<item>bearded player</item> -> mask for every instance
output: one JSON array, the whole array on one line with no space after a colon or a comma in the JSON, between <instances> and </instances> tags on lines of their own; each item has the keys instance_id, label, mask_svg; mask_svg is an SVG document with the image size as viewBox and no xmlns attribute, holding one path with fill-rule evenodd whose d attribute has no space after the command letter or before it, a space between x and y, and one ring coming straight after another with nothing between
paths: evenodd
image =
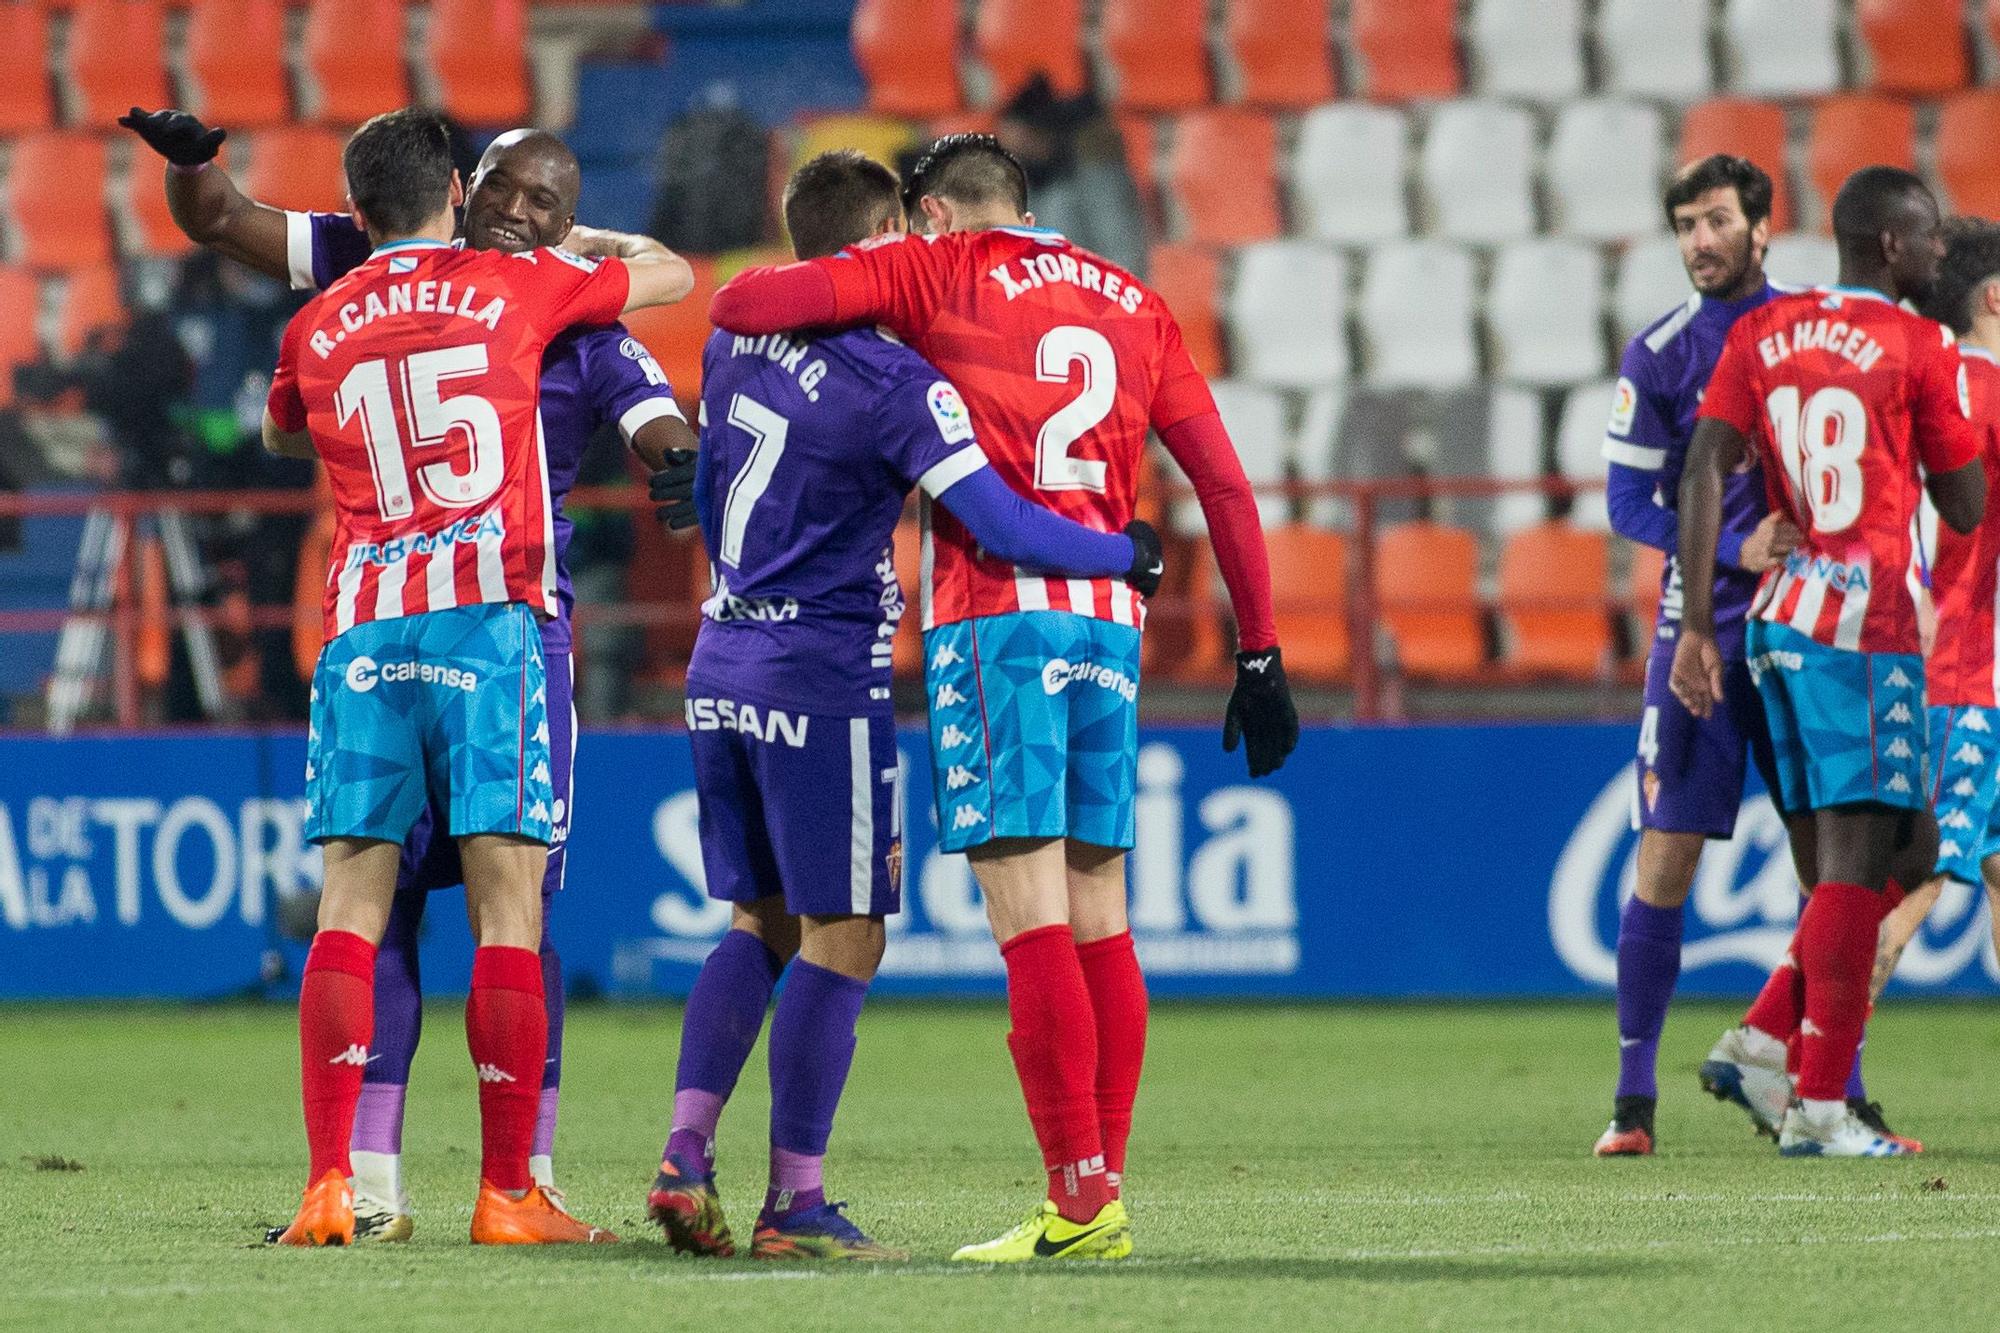
<instances>
[{"instance_id":1,"label":"bearded player","mask_svg":"<svg viewBox=\"0 0 2000 1333\"><path fill-rule=\"evenodd\" d=\"M696 443L662 370L622 325L614 322L565 332L545 352L539 391L555 531L560 614L542 623L555 824L544 889L544 916L565 882L566 844L574 816L572 780L576 739L571 658L573 593L565 557L573 527L562 507L590 441L602 426L613 423L636 454L655 470ZM402 1124L409 1070L421 1032L422 1000L418 944L428 892L464 881L454 841L437 835L438 813L427 808L406 840L398 893L377 959L375 1040L355 1126L353 1149L358 1236L395 1242L410 1238L415 1223L401 1168ZM168 160L164 185L173 217L192 240L300 289L322 288L367 259L369 240L346 214L285 212L249 200L213 161L226 133L183 112L134 110L123 122ZM466 247L512 253L552 245L599 254L667 255L658 242L573 225L581 176L574 156L560 140L540 130L514 130L497 137L483 155L467 193L462 230ZM551 937L541 945L551 1051L543 1073L531 1166L535 1179L559 1205L552 1160L562 1068L563 968Z\"/></svg>"},{"instance_id":2,"label":"bearded player","mask_svg":"<svg viewBox=\"0 0 2000 1333\"><path fill-rule=\"evenodd\" d=\"M1796 1030L1801 1052L1797 1096L1782 1117L1778 1148L1786 1156L1894 1156L1908 1149L1863 1124L1843 1096L1865 1025L1873 961L1896 850L1933 827L1926 797L1924 668L1914 600L1905 580L1913 560L1912 524L1926 485L1945 524L1971 534L1985 509L1986 480L1967 412L1965 371L1947 330L1895 304L1929 295L1943 250L1937 203L1918 177L1900 169L1869 166L1849 177L1833 203L1832 221L1841 264L1838 286L1784 296L1743 317L1730 332L1701 408L1681 487L1678 556L1684 575L1685 617L1671 675L1674 692L1696 717L1706 718L1727 700L1712 594L1726 476L1753 453L1764 468L1771 505L1801 532L1801 543L1761 585L1746 633L1746 654L1769 721L1784 808L1812 812L1814 888L1800 920L1787 985L1767 988L1734 1036L1741 1059L1783 1077L1786 1039Z\"/></svg>"},{"instance_id":3,"label":"bearded player","mask_svg":"<svg viewBox=\"0 0 2000 1333\"><path fill-rule=\"evenodd\" d=\"M983 551L960 521L927 508L923 618L936 802L942 849L970 856L1007 971L1011 1050L1048 1177L1047 1197L1023 1224L993 1242L963 1247L954 1258L981 1262L1123 1257L1131 1252L1130 1220L1119 1191L1143 1052L1147 1002L1126 916L1125 856L1133 841L1141 598L1117 580L1048 578ZM754 336L795 327L883 323L956 383L994 468L1016 492L1108 533L1130 521L1148 427L1156 429L1198 493L1240 630L1236 685L1225 716L1224 748L1247 740L1251 775L1274 772L1296 744L1298 726L1275 639L1267 564L1254 499L1208 390L1160 298L1124 271L1032 223L1023 168L988 135L941 138L922 157L905 187L905 207L931 234L922 240L886 234L836 257L743 273L717 293L710 312L718 327Z\"/></svg>"}]
</instances>

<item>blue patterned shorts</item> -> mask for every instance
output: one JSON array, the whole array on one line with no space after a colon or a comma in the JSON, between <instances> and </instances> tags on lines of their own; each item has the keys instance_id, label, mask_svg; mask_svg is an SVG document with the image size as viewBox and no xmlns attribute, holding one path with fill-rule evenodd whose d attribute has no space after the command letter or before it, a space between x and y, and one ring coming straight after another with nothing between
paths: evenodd
<instances>
[{"instance_id":1,"label":"blue patterned shorts","mask_svg":"<svg viewBox=\"0 0 2000 1333\"><path fill-rule=\"evenodd\" d=\"M1746 628L1746 654L1752 677L1763 699L1780 783L1780 807L1792 813L1858 804L1875 804L1915 810L1929 809L1926 763L1927 735L1923 662L1918 654L1864 653L1825 646L1789 627L1753 618Z\"/></svg>"},{"instance_id":2,"label":"blue patterned shorts","mask_svg":"<svg viewBox=\"0 0 2000 1333\"><path fill-rule=\"evenodd\" d=\"M1935 872L1976 887L1983 883L1981 861L2000 849L2000 740L1994 733L1994 724L2000 721L2000 711L1963 706L1929 708L1929 728L1933 751L1931 798L1939 826L1940 843Z\"/></svg>"}]
</instances>

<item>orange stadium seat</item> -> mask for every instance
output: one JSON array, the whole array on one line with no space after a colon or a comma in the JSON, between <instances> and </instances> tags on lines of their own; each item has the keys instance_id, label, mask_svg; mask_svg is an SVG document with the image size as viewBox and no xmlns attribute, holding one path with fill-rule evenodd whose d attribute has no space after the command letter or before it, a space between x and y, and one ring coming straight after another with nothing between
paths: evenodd
<instances>
[{"instance_id":1,"label":"orange stadium seat","mask_svg":"<svg viewBox=\"0 0 2000 1333\"><path fill-rule=\"evenodd\" d=\"M1394 645L1396 661L1406 675L1445 679L1463 679L1479 673L1486 659L1483 614L1477 591L1479 553L1478 540L1471 531L1424 520L1386 527L1379 536L1375 560L1376 597L1381 619Z\"/></svg>"},{"instance_id":2,"label":"orange stadium seat","mask_svg":"<svg viewBox=\"0 0 2000 1333\"><path fill-rule=\"evenodd\" d=\"M49 131L16 140L6 180L7 211L15 238L14 259L37 269L74 269L109 263L114 253L104 198L106 152L103 141L92 135L74 131Z\"/></svg>"},{"instance_id":3,"label":"orange stadium seat","mask_svg":"<svg viewBox=\"0 0 2000 1333\"><path fill-rule=\"evenodd\" d=\"M895 677L904 680L921 680L923 675L923 651L920 608L921 590L921 525L915 518L906 516L898 525L894 534L893 557L897 575L906 599L906 611L892 642L892 666Z\"/></svg>"},{"instance_id":4,"label":"orange stadium seat","mask_svg":"<svg viewBox=\"0 0 2000 1333\"><path fill-rule=\"evenodd\" d=\"M106 264L74 270L67 274L60 298L56 340L64 355L73 356L83 349L93 333L117 328L125 322L126 314L119 283L119 272L115 265Z\"/></svg>"},{"instance_id":5,"label":"orange stadium seat","mask_svg":"<svg viewBox=\"0 0 2000 1333\"><path fill-rule=\"evenodd\" d=\"M952 113L962 105L957 73L959 16L956 0L860 0L852 21L851 38L856 59L868 82L868 109L885 114L919 118Z\"/></svg>"},{"instance_id":6,"label":"orange stadium seat","mask_svg":"<svg viewBox=\"0 0 2000 1333\"><path fill-rule=\"evenodd\" d=\"M1113 102L1128 110L1179 111L1207 105L1212 97L1208 63L1206 5L1203 0L1106 0L1100 31L1104 52L1114 72Z\"/></svg>"},{"instance_id":7,"label":"orange stadium seat","mask_svg":"<svg viewBox=\"0 0 2000 1333\"><path fill-rule=\"evenodd\" d=\"M47 29L45 12L39 0L0 0L0 134L11 135L49 128L54 124L53 104L46 65Z\"/></svg>"},{"instance_id":8,"label":"orange stadium seat","mask_svg":"<svg viewBox=\"0 0 2000 1333\"><path fill-rule=\"evenodd\" d=\"M1455 30L1457 0L1353 0L1350 17L1350 40L1364 72L1364 93L1374 101L1399 101L1453 97L1460 91L1462 79Z\"/></svg>"},{"instance_id":9,"label":"orange stadium seat","mask_svg":"<svg viewBox=\"0 0 2000 1333\"><path fill-rule=\"evenodd\" d=\"M1778 103L1736 98L1718 98L1689 107L1682 122L1677 161L1684 164L1721 151L1748 158L1769 173L1774 183L1772 232L1784 232L1793 228L1793 212L1786 152L1787 134L1784 109Z\"/></svg>"},{"instance_id":10,"label":"orange stadium seat","mask_svg":"<svg viewBox=\"0 0 2000 1333\"><path fill-rule=\"evenodd\" d=\"M1121 138L1126 164L1153 226L1157 231L1159 223L1159 188L1156 165L1159 138L1153 118L1137 113L1122 113L1114 117Z\"/></svg>"},{"instance_id":11,"label":"orange stadium seat","mask_svg":"<svg viewBox=\"0 0 2000 1333\"><path fill-rule=\"evenodd\" d=\"M1231 245L1275 237L1281 230L1276 174L1277 129L1269 115L1241 108L1217 106L1181 116L1176 126L1169 170L1172 188L1184 217L1183 238L1191 242Z\"/></svg>"},{"instance_id":12,"label":"orange stadium seat","mask_svg":"<svg viewBox=\"0 0 2000 1333\"><path fill-rule=\"evenodd\" d=\"M344 170L342 163L343 136L333 130L309 126L292 126L260 132L251 146L251 163L242 180L243 189L252 197L277 208L302 211L341 211L345 206Z\"/></svg>"},{"instance_id":13,"label":"orange stadium seat","mask_svg":"<svg viewBox=\"0 0 2000 1333\"><path fill-rule=\"evenodd\" d=\"M1943 104L1934 140L1938 174L1951 212L1986 217L2000 217L2000 156L1994 152L1994 145L2000 142L2000 89L1980 89L1956 95Z\"/></svg>"},{"instance_id":14,"label":"orange stadium seat","mask_svg":"<svg viewBox=\"0 0 2000 1333\"><path fill-rule=\"evenodd\" d=\"M168 208L161 170L156 159L149 154L134 157L120 185L121 248L129 255L162 258L180 257L196 248L175 223Z\"/></svg>"},{"instance_id":15,"label":"orange stadium seat","mask_svg":"<svg viewBox=\"0 0 2000 1333\"><path fill-rule=\"evenodd\" d=\"M1348 572L1348 542L1342 534L1303 524L1286 524L1266 528L1265 537L1270 562L1275 620L1288 674L1303 681L1328 682L1346 677L1351 665L1347 588Z\"/></svg>"},{"instance_id":16,"label":"orange stadium seat","mask_svg":"<svg viewBox=\"0 0 2000 1333\"><path fill-rule=\"evenodd\" d=\"M1501 553L1499 571L1499 609L1507 629L1505 664L1523 672L1580 680L1600 679L1609 665L1612 643L1608 613L1608 539L1603 533L1581 529L1564 522L1548 521L1521 530L1508 537Z\"/></svg>"},{"instance_id":17,"label":"orange stadium seat","mask_svg":"<svg viewBox=\"0 0 2000 1333\"><path fill-rule=\"evenodd\" d=\"M1653 631L1661 598L1661 582L1667 557L1665 553L1653 547L1631 544L1631 557L1627 575L1625 599L1627 611L1633 619L1636 634L1635 639L1643 654L1647 640Z\"/></svg>"},{"instance_id":18,"label":"orange stadium seat","mask_svg":"<svg viewBox=\"0 0 2000 1333\"><path fill-rule=\"evenodd\" d=\"M405 13L401 0L311 0L304 36L304 65L316 96L311 107L312 118L319 123L338 126L355 125L378 113L408 104L412 100L403 57Z\"/></svg>"},{"instance_id":19,"label":"orange stadium seat","mask_svg":"<svg viewBox=\"0 0 2000 1333\"><path fill-rule=\"evenodd\" d=\"M975 51L992 79L992 104L1002 105L1038 72L1044 74L1058 94L1071 95L1082 91L1089 83L1082 41L1083 21L1081 0L985 0L977 6L973 35Z\"/></svg>"},{"instance_id":20,"label":"orange stadium seat","mask_svg":"<svg viewBox=\"0 0 2000 1333\"><path fill-rule=\"evenodd\" d=\"M1969 82L1970 61L1963 21L1965 7L1962 0L1858 0L1855 16L1857 32L1868 59L1868 86L1884 91L1932 96L1958 90Z\"/></svg>"},{"instance_id":21,"label":"orange stadium seat","mask_svg":"<svg viewBox=\"0 0 2000 1333\"><path fill-rule=\"evenodd\" d=\"M1329 0L1228 0L1223 36L1242 80L1237 101L1274 108L1302 110L1334 99L1336 84L1329 34Z\"/></svg>"},{"instance_id":22,"label":"orange stadium seat","mask_svg":"<svg viewBox=\"0 0 2000 1333\"><path fill-rule=\"evenodd\" d=\"M1900 99L1866 94L1839 94L1822 99L1815 107L1807 156L1807 176L1820 203L1819 231L1830 232L1830 206L1841 184L1858 168L1879 163L1915 170L1915 115L1911 104Z\"/></svg>"},{"instance_id":23,"label":"orange stadium seat","mask_svg":"<svg viewBox=\"0 0 2000 1333\"><path fill-rule=\"evenodd\" d=\"M464 125L509 128L529 120L532 100L528 70L527 6L524 0L433 0L423 44L423 59L434 76L441 109Z\"/></svg>"},{"instance_id":24,"label":"orange stadium seat","mask_svg":"<svg viewBox=\"0 0 2000 1333\"><path fill-rule=\"evenodd\" d=\"M159 0L76 0L70 14L64 75L69 94L70 122L104 131L134 104L149 107L170 105L164 57L164 9Z\"/></svg>"},{"instance_id":25,"label":"orange stadium seat","mask_svg":"<svg viewBox=\"0 0 2000 1333\"><path fill-rule=\"evenodd\" d=\"M690 420L694 420L693 409L699 398L702 350L712 330L707 317L708 304L719 283L714 260L698 257L688 257L695 274L695 288L685 300L672 305L628 312L624 319L629 329L659 362Z\"/></svg>"},{"instance_id":26,"label":"orange stadium seat","mask_svg":"<svg viewBox=\"0 0 2000 1333\"><path fill-rule=\"evenodd\" d=\"M1204 376L1215 379L1224 373L1225 361L1217 308L1220 277L1220 260L1214 251L1198 246L1162 244L1152 247L1149 257L1150 284L1177 321L1191 359Z\"/></svg>"},{"instance_id":27,"label":"orange stadium seat","mask_svg":"<svg viewBox=\"0 0 2000 1333\"><path fill-rule=\"evenodd\" d=\"M219 123L234 129L256 129L284 123L290 118L290 96L285 60L285 10L281 0L195 0L189 9L186 45L192 108L211 124Z\"/></svg>"}]
</instances>

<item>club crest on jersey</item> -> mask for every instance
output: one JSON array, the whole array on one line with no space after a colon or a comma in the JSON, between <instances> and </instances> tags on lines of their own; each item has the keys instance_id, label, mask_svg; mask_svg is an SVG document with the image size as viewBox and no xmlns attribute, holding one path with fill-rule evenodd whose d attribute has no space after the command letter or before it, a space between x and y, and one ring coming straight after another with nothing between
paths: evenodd
<instances>
[{"instance_id":1,"label":"club crest on jersey","mask_svg":"<svg viewBox=\"0 0 2000 1333\"><path fill-rule=\"evenodd\" d=\"M948 382L940 380L932 384L927 392L926 401L944 442L948 444L969 441L974 437L974 432L967 408L955 387Z\"/></svg>"}]
</instances>

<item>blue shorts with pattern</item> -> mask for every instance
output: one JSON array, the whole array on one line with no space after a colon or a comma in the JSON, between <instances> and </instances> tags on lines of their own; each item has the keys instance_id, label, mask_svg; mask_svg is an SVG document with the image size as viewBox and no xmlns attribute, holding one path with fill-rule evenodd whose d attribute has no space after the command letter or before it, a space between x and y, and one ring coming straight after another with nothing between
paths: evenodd
<instances>
[{"instance_id":1,"label":"blue shorts with pattern","mask_svg":"<svg viewBox=\"0 0 2000 1333\"><path fill-rule=\"evenodd\" d=\"M1752 618L1746 629L1746 654L1751 674L1763 699L1781 789L1779 805L1791 813L1865 803L1925 811L1928 807L1923 661L1917 654L1855 652L1823 645L1787 626Z\"/></svg>"},{"instance_id":2,"label":"blue shorts with pattern","mask_svg":"<svg viewBox=\"0 0 2000 1333\"><path fill-rule=\"evenodd\" d=\"M555 826L544 660L539 627L525 604L482 604L359 624L325 645L314 673L308 742L306 836L317 841L337 836L403 842L430 803L446 814L449 835L512 834L548 843Z\"/></svg>"},{"instance_id":3,"label":"blue shorts with pattern","mask_svg":"<svg viewBox=\"0 0 2000 1333\"><path fill-rule=\"evenodd\" d=\"M1993 732L2000 710L1963 706L1936 706L1929 708L1929 728L1932 745L1931 801L1939 826L1940 843L1935 872L1976 887L1983 883L1981 862L2000 850L2000 740Z\"/></svg>"},{"instance_id":4,"label":"blue shorts with pattern","mask_svg":"<svg viewBox=\"0 0 2000 1333\"><path fill-rule=\"evenodd\" d=\"M935 627L925 634L925 673L936 804L942 850L960 853L996 838L1065 838L1111 848L1130 848L1134 843L1140 636L1137 628L1062 611L1031 611L975 618Z\"/></svg>"}]
</instances>

